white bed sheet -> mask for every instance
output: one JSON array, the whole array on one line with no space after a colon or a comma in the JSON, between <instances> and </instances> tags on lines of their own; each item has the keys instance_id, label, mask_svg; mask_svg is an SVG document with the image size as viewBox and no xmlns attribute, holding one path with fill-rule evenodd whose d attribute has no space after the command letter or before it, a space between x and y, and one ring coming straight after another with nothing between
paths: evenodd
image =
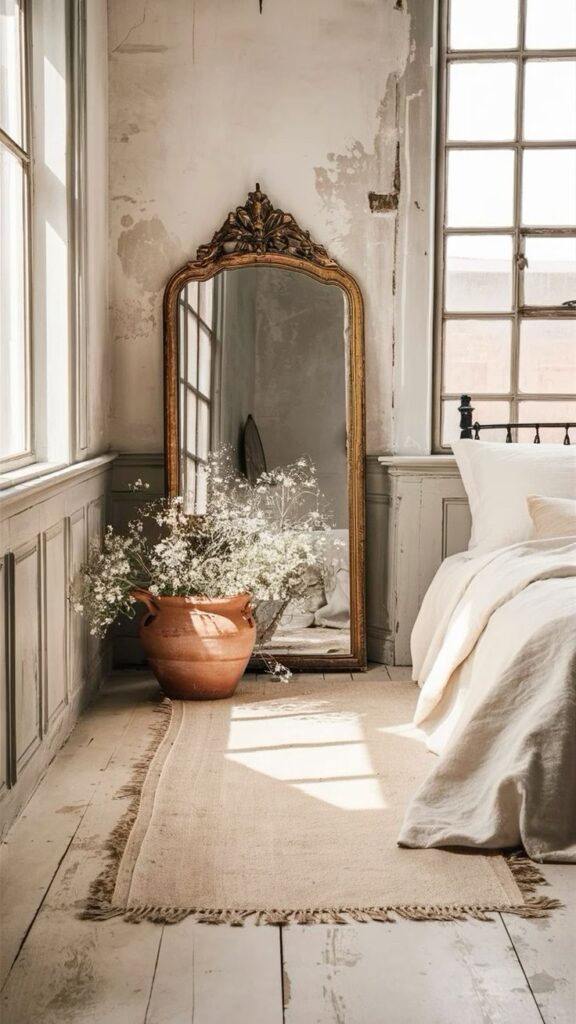
<instances>
[{"instance_id":1,"label":"white bed sheet","mask_svg":"<svg viewBox=\"0 0 576 1024\"><path fill-rule=\"evenodd\" d=\"M539 860L576 860L576 541L560 538L514 545L478 557L469 551L446 560L429 589L413 632L414 676L422 687L415 718L431 750L442 756L407 811L400 842L412 846L461 845L491 847L513 846L522 842L530 855Z\"/></svg>"}]
</instances>

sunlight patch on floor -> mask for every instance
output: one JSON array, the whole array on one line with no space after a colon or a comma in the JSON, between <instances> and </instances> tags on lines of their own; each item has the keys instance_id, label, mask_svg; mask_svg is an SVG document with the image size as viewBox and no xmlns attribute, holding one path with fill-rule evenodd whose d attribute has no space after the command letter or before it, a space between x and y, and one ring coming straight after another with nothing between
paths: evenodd
<instances>
[{"instance_id":1,"label":"sunlight patch on floor","mask_svg":"<svg viewBox=\"0 0 576 1024\"><path fill-rule=\"evenodd\" d=\"M284 782L306 794L338 808L349 810L385 809L387 805L382 795L380 780L376 776L368 748L364 740L360 717L352 713L343 715L329 714L301 715L297 712L310 709L300 707L293 716L232 720L226 756L228 760L276 780Z\"/></svg>"}]
</instances>

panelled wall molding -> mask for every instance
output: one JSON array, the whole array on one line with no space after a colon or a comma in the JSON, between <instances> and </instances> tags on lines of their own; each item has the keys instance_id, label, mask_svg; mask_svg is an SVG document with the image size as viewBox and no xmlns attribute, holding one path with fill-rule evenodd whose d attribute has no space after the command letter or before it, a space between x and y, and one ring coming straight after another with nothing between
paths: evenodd
<instances>
[{"instance_id":1,"label":"panelled wall molding","mask_svg":"<svg viewBox=\"0 0 576 1024\"><path fill-rule=\"evenodd\" d=\"M377 620L385 635L381 658L376 658L377 648L372 646L374 660L383 660L386 664L411 665L410 634L426 590L443 559L466 548L470 534L471 520L467 499L454 457L447 455L432 456L390 456L372 457L369 478L375 482L379 472L382 479L371 484L367 494L368 523L378 523L376 532L386 528L385 536L373 544L373 558L368 554L368 594L378 597L369 614L369 637L372 622ZM387 523L381 515L378 521L376 494L387 495ZM370 546L371 534L369 525L368 542Z\"/></svg>"},{"instance_id":2,"label":"panelled wall molding","mask_svg":"<svg viewBox=\"0 0 576 1024\"><path fill-rule=\"evenodd\" d=\"M70 733L82 708L93 696L107 667L107 648L89 636L83 619L74 611L68 600L69 585L82 562L86 559L90 542L102 536L113 456L106 455L6 491L0 503L0 612L4 655L0 663L0 834L4 833L23 808L49 762Z\"/></svg>"},{"instance_id":3,"label":"panelled wall molding","mask_svg":"<svg viewBox=\"0 0 576 1024\"><path fill-rule=\"evenodd\" d=\"M108 514L108 519L116 529L124 530L139 506L147 501L162 497L165 493L165 465L163 453L125 453L118 454L112 470ZM113 664L118 667L139 665L144 666L145 658L138 637L138 624L136 619L132 620L122 619L111 630ZM138 479L149 486L145 491L133 491L132 486Z\"/></svg>"},{"instance_id":4,"label":"panelled wall molding","mask_svg":"<svg viewBox=\"0 0 576 1024\"><path fill-rule=\"evenodd\" d=\"M366 597L367 651L369 661L392 664L394 659L394 636L389 613L388 592L391 567L390 559L393 554L390 542L391 504L390 478L383 471L377 455L368 455L366 461Z\"/></svg>"}]
</instances>

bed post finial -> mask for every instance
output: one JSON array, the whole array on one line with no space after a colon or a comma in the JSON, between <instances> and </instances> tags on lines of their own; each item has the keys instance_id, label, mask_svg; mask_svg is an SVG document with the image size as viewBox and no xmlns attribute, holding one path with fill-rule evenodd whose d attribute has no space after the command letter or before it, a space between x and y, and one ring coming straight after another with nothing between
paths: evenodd
<instances>
[{"instance_id":1,"label":"bed post finial","mask_svg":"<svg viewBox=\"0 0 576 1024\"><path fill-rule=\"evenodd\" d=\"M458 408L460 415L460 439L472 439L472 417L474 409L471 405L471 397L465 394L461 396L460 404Z\"/></svg>"}]
</instances>

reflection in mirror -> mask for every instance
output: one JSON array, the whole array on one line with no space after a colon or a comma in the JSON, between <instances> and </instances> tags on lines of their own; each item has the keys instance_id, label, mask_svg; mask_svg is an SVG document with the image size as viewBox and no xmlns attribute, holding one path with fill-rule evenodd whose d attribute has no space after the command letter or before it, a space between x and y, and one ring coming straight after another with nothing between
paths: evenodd
<instances>
[{"instance_id":1,"label":"reflection in mirror","mask_svg":"<svg viewBox=\"0 0 576 1024\"><path fill-rule=\"evenodd\" d=\"M302 272L277 266L259 265L224 270L205 282L188 281L178 293L178 316L180 488L187 510L202 513L206 498L206 465L209 454L225 445L232 449L237 471L253 479L255 465L272 471L306 457L316 468L319 488L331 513L332 528L322 540L321 571L312 574L307 592L283 610L264 646L273 654L350 654L350 613L347 464L347 300L343 289ZM275 619L274 608L257 608L260 627Z\"/></svg>"}]
</instances>

